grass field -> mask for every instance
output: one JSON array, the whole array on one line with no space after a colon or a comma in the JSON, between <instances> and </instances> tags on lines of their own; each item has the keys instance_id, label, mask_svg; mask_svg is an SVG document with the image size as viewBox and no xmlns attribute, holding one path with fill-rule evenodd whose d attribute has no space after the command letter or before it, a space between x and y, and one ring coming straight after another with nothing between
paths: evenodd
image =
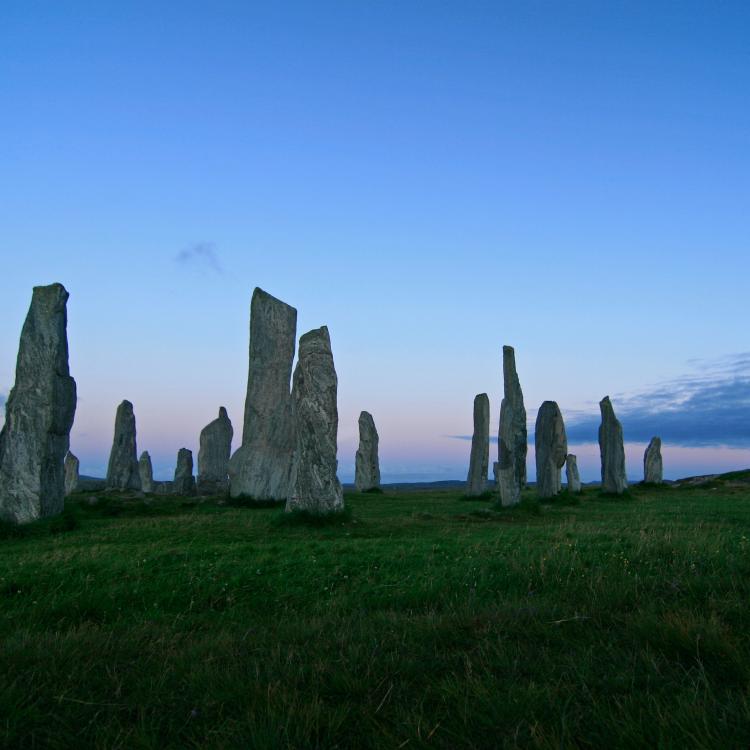
<instances>
[{"instance_id":1,"label":"grass field","mask_svg":"<svg viewBox=\"0 0 750 750\"><path fill-rule=\"evenodd\" d=\"M609 498L590 490L576 503L561 499L541 507L531 498L520 509L493 511L488 501L466 501L456 491L347 496L351 516L321 527L285 522L283 511L167 499L151 502L104 498L91 507L86 493L70 499L65 516L16 531L3 526L0 544L0 746L14 748L418 748L573 747L748 748L750 740L750 485L722 480L696 488L634 488L626 498Z\"/></svg>"}]
</instances>

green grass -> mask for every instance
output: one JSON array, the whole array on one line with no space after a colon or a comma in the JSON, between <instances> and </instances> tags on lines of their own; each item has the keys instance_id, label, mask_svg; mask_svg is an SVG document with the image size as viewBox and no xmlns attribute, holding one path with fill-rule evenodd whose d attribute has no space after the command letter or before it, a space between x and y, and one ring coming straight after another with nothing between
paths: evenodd
<instances>
[{"instance_id":1,"label":"green grass","mask_svg":"<svg viewBox=\"0 0 750 750\"><path fill-rule=\"evenodd\" d=\"M460 491L346 496L351 513L324 525L280 522L284 510L157 498L146 502L106 498L92 507L84 494L71 499L65 516L0 534L0 746L11 748L614 748L746 748L750 743L750 489L719 482L705 488L633 487L626 498L604 497L588 488L582 496L538 503L530 492L519 509L497 509L485 500L462 501Z\"/></svg>"}]
</instances>

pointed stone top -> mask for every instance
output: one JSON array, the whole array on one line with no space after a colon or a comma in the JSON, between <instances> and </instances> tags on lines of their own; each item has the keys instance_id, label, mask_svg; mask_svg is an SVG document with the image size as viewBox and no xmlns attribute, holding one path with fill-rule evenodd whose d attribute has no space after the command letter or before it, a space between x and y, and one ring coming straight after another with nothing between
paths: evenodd
<instances>
[{"instance_id":1,"label":"pointed stone top","mask_svg":"<svg viewBox=\"0 0 750 750\"><path fill-rule=\"evenodd\" d=\"M219 410L218 419L224 420L228 420L228 414L226 409L224 406L220 406Z\"/></svg>"},{"instance_id":2,"label":"pointed stone top","mask_svg":"<svg viewBox=\"0 0 750 750\"><path fill-rule=\"evenodd\" d=\"M614 409L609 397L610 396L605 396L599 403L601 414L604 418L605 413L606 415L614 417L615 415Z\"/></svg>"},{"instance_id":3,"label":"pointed stone top","mask_svg":"<svg viewBox=\"0 0 750 750\"><path fill-rule=\"evenodd\" d=\"M128 410L132 412L133 410L133 403L126 399L122 401L118 407L118 409Z\"/></svg>"},{"instance_id":4,"label":"pointed stone top","mask_svg":"<svg viewBox=\"0 0 750 750\"><path fill-rule=\"evenodd\" d=\"M69 297L69 294L63 285L58 282L56 282L49 285L42 285L33 287L33 296L36 298L45 298L46 300L55 301L66 302Z\"/></svg>"},{"instance_id":5,"label":"pointed stone top","mask_svg":"<svg viewBox=\"0 0 750 750\"><path fill-rule=\"evenodd\" d=\"M286 308L288 308L296 314L296 309L279 299L275 297L259 287L256 287L253 292L252 299L252 303L259 302L277 304Z\"/></svg>"},{"instance_id":6,"label":"pointed stone top","mask_svg":"<svg viewBox=\"0 0 750 750\"><path fill-rule=\"evenodd\" d=\"M329 332L327 326L323 326L301 335L299 343L301 353L303 346L314 349L321 348L330 351L331 347Z\"/></svg>"},{"instance_id":7,"label":"pointed stone top","mask_svg":"<svg viewBox=\"0 0 750 750\"><path fill-rule=\"evenodd\" d=\"M150 460L150 456L148 452L149 451L143 451L141 455L139 460Z\"/></svg>"}]
</instances>

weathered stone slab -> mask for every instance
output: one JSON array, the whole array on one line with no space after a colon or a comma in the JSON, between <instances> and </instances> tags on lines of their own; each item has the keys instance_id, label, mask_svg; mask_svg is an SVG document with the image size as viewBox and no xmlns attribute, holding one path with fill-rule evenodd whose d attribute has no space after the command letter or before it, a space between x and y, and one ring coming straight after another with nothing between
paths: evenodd
<instances>
[{"instance_id":1,"label":"weathered stone slab","mask_svg":"<svg viewBox=\"0 0 750 750\"><path fill-rule=\"evenodd\" d=\"M526 484L527 429L526 422L526 414L521 387L516 370L514 348L504 345L503 353L504 397L501 402L500 423L498 440L499 446L499 481L500 501L503 506L515 505L520 501L521 491Z\"/></svg>"},{"instance_id":2,"label":"weathered stone slab","mask_svg":"<svg viewBox=\"0 0 750 750\"><path fill-rule=\"evenodd\" d=\"M621 424L617 419L608 395L600 403L600 408L602 420L599 430L599 440L601 464L602 491L607 493L622 494L627 488L623 434Z\"/></svg>"},{"instance_id":3,"label":"weathered stone slab","mask_svg":"<svg viewBox=\"0 0 750 750\"><path fill-rule=\"evenodd\" d=\"M355 487L357 491L362 492L380 487L379 452L379 436L373 418L369 412L362 411L358 419L359 435L359 445L355 458Z\"/></svg>"},{"instance_id":4,"label":"weathered stone slab","mask_svg":"<svg viewBox=\"0 0 750 750\"><path fill-rule=\"evenodd\" d=\"M64 466L64 475L65 497L77 491L79 486L79 468L80 466L79 459L74 455L69 450L65 457Z\"/></svg>"},{"instance_id":5,"label":"weathered stone slab","mask_svg":"<svg viewBox=\"0 0 750 750\"><path fill-rule=\"evenodd\" d=\"M338 422L337 399L337 382L328 329L324 326L307 333L300 338L298 363L294 374L292 395L296 442L291 478L291 489L286 505L286 511L302 510L318 514L325 514L342 510L344 506L343 491L337 476L337 436Z\"/></svg>"},{"instance_id":6,"label":"weathered stone slab","mask_svg":"<svg viewBox=\"0 0 750 750\"><path fill-rule=\"evenodd\" d=\"M578 467L577 466L577 457L573 454L568 454L566 458L566 476L568 493L577 493L581 492L581 484Z\"/></svg>"},{"instance_id":7,"label":"weathered stone slab","mask_svg":"<svg viewBox=\"0 0 750 750\"><path fill-rule=\"evenodd\" d=\"M193 461L192 452L186 448L182 448L178 450L177 463L172 486L173 493L179 495L194 495L196 490L195 483L195 479L193 475Z\"/></svg>"},{"instance_id":8,"label":"weathered stone slab","mask_svg":"<svg viewBox=\"0 0 750 750\"><path fill-rule=\"evenodd\" d=\"M256 287L253 294L251 308L248 381L244 417L242 444L232 457L229 466L231 497L246 496L261 500L284 500L289 493L291 464L295 444L290 391L290 381L295 347L297 310Z\"/></svg>"},{"instance_id":9,"label":"weathered stone slab","mask_svg":"<svg viewBox=\"0 0 750 750\"><path fill-rule=\"evenodd\" d=\"M650 442L644 454L644 481L648 483L661 484L663 481L663 464L661 452L661 439L658 437L653 437Z\"/></svg>"},{"instance_id":10,"label":"weathered stone slab","mask_svg":"<svg viewBox=\"0 0 750 750\"><path fill-rule=\"evenodd\" d=\"M473 410L473 431L469 470L467 478L466 495L471 496L477 496L482 494L486 491L489 457L490 403L487 393L475 395Z\"/></svg>"},{"instance_id":11,"label":"weathered stone slab","mask_svg":"<svg viewBox=\"0 0 750 750\"><path fill-rule=\"evenodd\" d=\"M141 488L144 493L154 493L155 488L154 484L152 463L150 455L146 450L141 455L138 462L139 476L141 483Z\"/></svg>"},{"instance_id":12,"label":"weathered stone slab","mask_svg":"<svg viewBox=\"0 0 750 750\"><path fill-rule=\"evenodd\" d=\"M217 418L204 427L200 434L200 443L198 457L198 467L197 492L204 495L226 494L229 486L229 465L233 432L233 428L225 407L221 406Z\"/></svg>"},{"instance_id":13,"label":"weathered stone slab","mask_svg":"<svg viewBox=\"0 0 750 750\"><path fill-rule=\"evenodd\" d=\"M535 429L535 456L537 477L536 482L536 487L539 497L544 498L553 497L559 493L561 489L560 471L566 460L567 450L567 441L563 418L557 403L553 401L544 401L538 412Z\"/></svg>"},{"instance_id":14,"label":"weathered stone slab","mask_svg":"<svg viewBox=\"0 0 750 750\"><path fill-rule=\"evenodd\" d=\"M140 490L141 486L138 463L136 440L136 422L132 403L124 399L117 408L113 443L109 459L106 482L107 488L123 490L129 489Z\"/></svg>"},{"instance_id":15,"label":"weathered stone slab","mask_svg":"<svg viewBox=\"0 0 750 750\"><path fill-rule=\"evenodd\" d=\"M16 523L23 523L58 514L63 511L65 491L64 459L69 447L69 436L76 408L76 385L69 373L67 330L67 307L68 293L60 283L34 287L30 306L21 333L16 365L15 383L7 399L5 422L0 435L0 519Z\"/></svg>"}]
</instances>

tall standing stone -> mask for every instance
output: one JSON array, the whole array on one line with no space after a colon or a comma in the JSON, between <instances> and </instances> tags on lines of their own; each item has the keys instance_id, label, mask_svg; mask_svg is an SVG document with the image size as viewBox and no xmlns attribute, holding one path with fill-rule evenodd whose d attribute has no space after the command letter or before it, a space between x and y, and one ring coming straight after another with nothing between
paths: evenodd
<instances>
[{"instance_id":1,"label":"tall standing stone","mask_svg":"<svg viewBox=\"0 0 750 750\"><path fill-rule=\"evenodd\" d=\"M117 408L113 443L109 460L106 481L107 488L123 490L132 489L137 490L141 489L136 442L136 422L132 403L124 399Z\"/></svg>"},{"instance_id":2,"label":"tall standing stone","mask_svg":"<svg viewBox=\"0 0 750 750\"><path fill-rule=\"evenodd\" d=\"M663 465L661 451L661 439L658 437L653 437L650 442L644 454L644 482L648 483L661 484L663 481Z\"/></svg>"},{"instance_id":3,"label":"tall standing stone","mask_svg":"<svg viewBox=\"0 0 750 750\"><path fill-rule=\"evenodd\" d=\"M0 519L16 523L23 523L58 514L63 511L65 490L64 475L64 459L69 447L69 436L76 408L76 385L69 373L67 331L67 302L69 294L60 283L34 287L30 306L22 329L17 357L15 383L7 399L5 423L0 434Z\"/></svg>"},{"instance_id":4,"label":"tall standing stone","mask_svg":"<svg viewBox=\"0 0 750 750\"><path fill-rule=\"evenodd\" d=\"M253 294L251 306L248 380L241 447L233 454L229 466L231 497L248 496L258 500L284 500L289 493L291 462L295 444L290 389L290 383L295 347L297 310L256 287Z\"/></svg>"},{"instance_id":5,"label":"tall standing stone","mask_svg":"<svg viewBox=\"0 0 750 750\"><path fill-rule=\"evenodd\" d=\"M373 418L369 412L362 411L358 419L359 435L359 446L355 456L355 487L357 491L362 492L380 487L379 452L379 436Z\"/></svg>"},{"instance_id":6,"label":"tall standing stone","mask_svg":"<svg viewBox=\"0 0 750 750\"><path fill-rule=\"evenodd\" d=\"M489 399L486 393L475 395L473 410L473 431L469 470L467 478L466 495L471 496L477 496L483 494L486 490L489 461L489 445L490 411Z\"/></svg>"},{"instance_id":7,"label":"tall standing stone","mask_svg":"<svg viewBox=\"0 0 750 750\"><path fill-rule=\"evenodd\" d=\"M337 476L337 436L338 422L337 399L337 379L327 326L303 334L299 343L299 358L294 374L292 395L296 442L289 494L286 505L286 511L303 510L318 514L325 514L343 509L344 504L342 487Z\"/></svg>"},{"instance_id":8,"label":"tall standing stone","mask_svg":"<svg viewBox=\"0 0 750 750\"><path fill-rule=\"evenodd\" d=\"M200 434L198 460L198 468L197 489L200 494L225 494L228 489L228 478L233 428L225 407L221 406L217 418L204 427Z\"/></svg>"},{"instance_id":9,"label":"tall standing stone","mask_svg":"<svg viewBox=\"0 0 750 750\"><path fill-rule=\"evenodd\" d=\"M191 495L195 494L195 479L193 475L193 459L192 452L186 448L181 448L178 452L176 469L172 486L173 493L179 495Z\"/></svg>"},{"instance_id":10,"label":"tall standing stone","mask_svg":"<svg viewBox=\"0 0 750 750\"><path fill-rule=\"evenodd\" d=\"M600 408L602 421L599 430L599 440L601 463L602 491L607 493L622 494L627 488L623 434L621 423L617 420L608 395L600 403Z\"/></svg>"},{"instance_id":11,"label":"tall standing stone","mask_svg":"<svg viewBox=\"0 0 750 750\"><path fill-rule=\"evenodd\" d=\"M154 493L155 487L153 477L153 472L152 463L150 455L147 451L143 451L139 459L138 464L139 476L141 484L141 490L145 493Z\"/></svg>"},{"instance_id":12,"label":"tall standing stone","mask_svg":"<svg viewBox=\"0 0 750 750\"><path fill-rule=\"evenodd\" d=\"M503 506L514 505L520 501L521 491L526 483L526 469L527 437L526 414L521 387L516 370L514 350L511 346L503 346L504 397L501 402L500 423L498 440L499 446L499 479L500 501Z\"/></svg>"},{"instance_id":13,"label":"tall standing stone","mask_svg":"<svg viewBox=\"0 0 750 750\"><path fill-rule=\"evenodd\" d=\"M577 493L581 492L581 484L578 467L577 466L577 457L573 454L568 454L566 458L566 472L567 488L569 493Z\"/></svg>"},{"instance_id":14,"label":"tall standing stone","mask_svg":"<svg viewBox=\"0 0 750 750\"><path fill-rule=\"evenodd\" d=\"M77 491L79 483L79 459L74 455L69 450L65 457L64 464L64 475L65 495L66 497Z\"/></svg>"},{"instance_id":15,"label":"tall standing stone","mask_svg":"<svg viewBox=\"0 0 750 750\"><path fill-rule=\"evenodd\" d=\"M537 478L536 485L538 495L542 498L549 498L558 494L561 489L560 471L566 460L567 452L567 441L563 418L557 403L553 401L545 401L539 409L536 421L535 432L535 454Z\"/></svg>"}]
</instances>

